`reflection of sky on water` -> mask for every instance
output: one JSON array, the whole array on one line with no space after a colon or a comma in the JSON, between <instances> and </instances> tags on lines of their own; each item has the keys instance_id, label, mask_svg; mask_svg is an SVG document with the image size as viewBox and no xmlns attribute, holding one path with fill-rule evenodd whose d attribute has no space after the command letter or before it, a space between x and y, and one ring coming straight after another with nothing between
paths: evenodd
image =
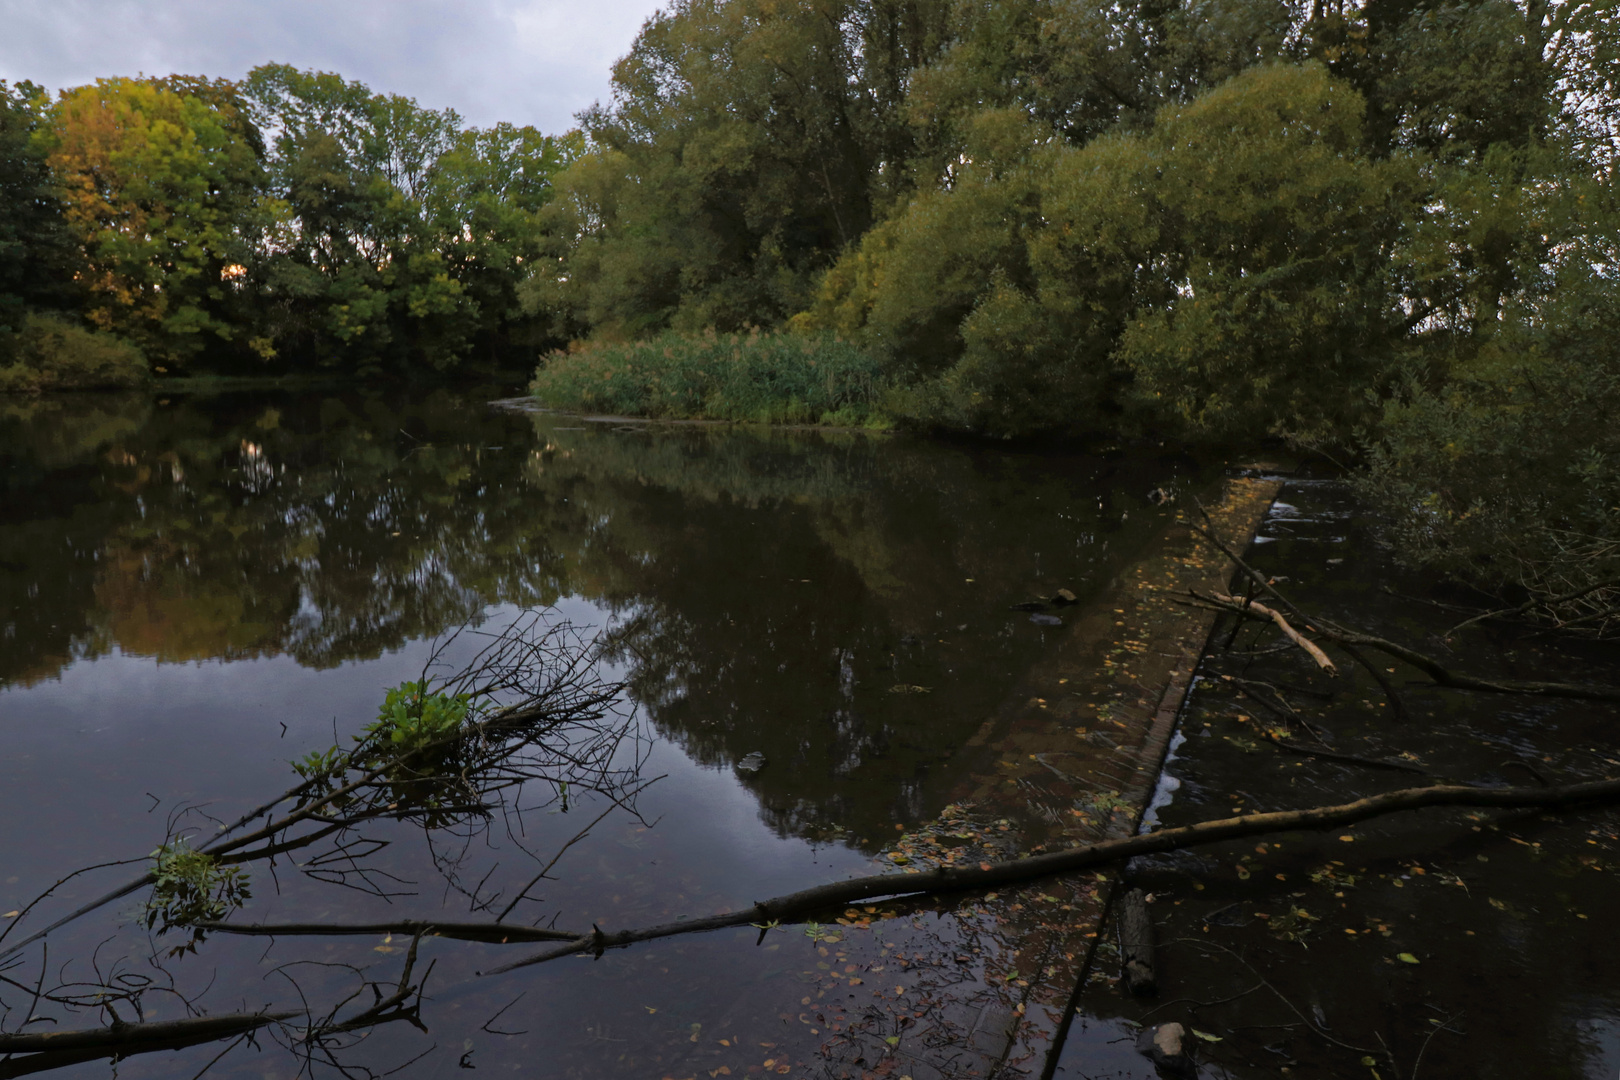
<instances>
[{"instance_id":1,"label":"reflection of sky on water","mask_svg":"<svg viewBox=\"0 0 1620 1080\"><path fill-rule=\"evenodd\" d=\"M500 414L438 394L410 400L239 394L155 404L146 399L83 397L19 405L0 417L0 464L12 487L0 520L0 706L16 752L9 804L47 811L63 838L57 862L124 835L149 842L148 808L190 798L245 802L283 783L287 761L371 720L383 688L417 674L428 640L490 604L533 605L612 633L612 657L656 731L681 749L667 767L734 796L715 820L765 822L775 834L881 846L885 830L937 810L956 748L997 707L1003 687L1048 638L1009 604L1067 586L1086 596L1152 531L1153 508L1118 493L1171 485L1184 465L1009 453L858 436L682 429L615 431L552 417ZM769 759L765 771L740 778L730 766L753 751ZM892 686L926 686L928 694L893 695Z\"/></svg>"},{"instance_id":2,"label":"reflection of sky on water","mask_svg":"<svg viewBox=\"0 0 1620 1080\"><path fill-rule=\"evenodd\" d=\"M1613 1080L1620 1072L1620 1022L1603 1003L1591 1003L1604 1011L1600 1014L1578 1018L1574 1023L1577 1037L1587 1052L1584 1075L1589 1080Z\"/></svg>"},{"instance_id":3,"label":"reflection of sky on water","mask_svg":"<svg viewBox=\"0 0 1620 1080\"><path fill-rule=\"evenodd\" d=\"M291 785L290 760L347 739L375 717L384 688L418 676L433 638L482 609L497 623L532 605L611 636L607 676L626 679L640 715L645 777L663 776L638 798L639 820L617 811L568 852L516 917L619 928L725 909L875 868L870 858L905 824L937 813L968 766L956 752L998 707L1012 679L1054 639L1009 605L1066 588L1090 596L1153 535L1163 517L1139 495L1189 474L1186 463L1011 453L860 436L679 429L619 432L549 418L498 415L439 396L406 402L238 394L155 409L150 401L78 399L0 416L0 470L14 485L0 512L0 630L0 820L28 823L0 840L0 912L14 908L62 871L110 857L138 857L163 842L167 815L193 802L227 820ZM557 1016L557 1052L585 1061L598 1040L571 1027L712 1012L726 1001L747 1013L755 986L777 995L780 958L811 946L802 934L711 936L522 976ZM285 865L274 880L256 867L252 919L486 917L437 881L416 833L398 826L387 869L419 884L391 903L310 881ZM543 863L606 805L575 795L568 813L544 806L525 816L515 840L498 829L472 847L465 878L511 889ZM244 994L263 943L214 937L204 952L226 972L215 993ZM468 977L489 948L436 943L448 966ZM112 885L122 869L64 890L67 902ZM708 958L673 982L666 965L675 957ZM764 769L743 776L734 764L762 752ZM334 946L372 961L370 941ZM446 653L451 664L477 644L468 637ZM306 946L282 940L274 954L285 960Z\"/></svg>"}]
</instances>

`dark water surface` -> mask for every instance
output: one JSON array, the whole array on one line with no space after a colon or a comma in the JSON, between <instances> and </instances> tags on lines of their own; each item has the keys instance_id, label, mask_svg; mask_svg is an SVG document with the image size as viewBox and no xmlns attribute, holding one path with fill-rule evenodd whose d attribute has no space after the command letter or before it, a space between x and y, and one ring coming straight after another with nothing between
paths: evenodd
<instances>
[{"instance_id":1,"label":"dark water surface","mask_svg":"<svg viewBox=\"0 0 1620 1080\"><path fill-rule=\"evenodd\" d=\"M1402 1080L1613 1080L1620 1072L1620 942L1613 930L1620 903L1620 814L1607 809L1558 814L1432 810L1380 818L1343 830L1279 834L1136 861L1133 881L1150 894L1160 940L1158 997L1135 1001L1118 986L1118 956L1109 942L1094 970L1055 1076L1099 1080L1156 1080L1155 1067L1134 1049L1141 1026L1177 1022L1213 1038L1193 1038L1208 1080L1290 1077ZM1190 697L1166 772L1180 787L1158 817L1169 827L1246 812L1346 802L1382 791L1441 782L1494 786L1577 782L1620 775L1620 708L1610 702L1460 692L1435 688L1413 668L1371 652L1405 710L1340 652L1341 677L1326 679L1297 649L1276 650L1273 631L1248 627L1234 637L1221 625ZM1487 677L1620 684L1620 650L1613 644L1490 622L1451 634L1481 600L1399 567L1371 519L1340 484L1297 479L1285 485L1248 557L1304 610L1417 648L1462 672ZM1402 771L1283 752L1263 738L1292 728L1298 748L1398 764ZM1270 684L1311 726L1286 723L1235 683Z\"/></svg>"},{"instance_id":2,"label":"dark water surface","mask_svg":"<svg viewBox=\"0 0 1620 1080\"><path fill-rule=\"evenodd\" d=\"M206 833L291 784L290 759L347 739L375 717L384 689L420 673L435 639L467 623L494 630L535 608L601 635L600 674L626 682L626 737L617 763L657 782L566 851L512 921L621 927L703 914L874 868L886 835L938 814L966 765L958 753L1055 632L1009 605L1068 587L1085 603L1165 525L1145 492L1195 488L1211 477L1174 458L1033 455L864 435L646 426L504 412L442 393L413 398L250 393L165 399L80 397L0 403L0 914L19 909L56 879L86 864L141 857L175 833ZM781 1001L797 1001L796 975L815 943L794 932L761 944L745 929L469 982L473 973L517 954L467 942L427 942L444 993L424 1006L425 1032L395 1023L341 1050L341 1064L429 1077L477 1066L519 1075L688 1077L696 1048L752 1041L734 1074L760 1073ZM255 868L251 920L484 919L610 804L554 783L522 795L527 812L449 847L409 825L376 825L378 877L360 880L289 862ZM182 1016L181 997L215 1013L343 993L399 970L400 939L210 937L194 955L155 964L134 894L15 957L0 974L24 986L148 979L147 1018ZM310 1065L264 1036L213 1065L218 1075L291 1076ZM12 936L17 938L129 876L118 867L69 882ZM123 1061L119 1076L192 1076L222 1049L217 1044ZM8 1031L28 1015L28 994L0 984ZM60 1028L93 1027L106 1015L42 1006ZM105 1075L105 1060L69 1068L63 1075Z\"/></svg>"}]
</instances>

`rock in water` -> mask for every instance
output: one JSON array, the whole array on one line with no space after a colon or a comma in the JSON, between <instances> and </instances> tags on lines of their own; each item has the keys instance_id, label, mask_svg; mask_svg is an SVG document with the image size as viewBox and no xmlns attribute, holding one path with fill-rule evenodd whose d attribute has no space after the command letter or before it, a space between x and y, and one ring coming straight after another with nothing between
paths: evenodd
<instances>
[{"instance_id":1,"label":"rock in water","mask_svg":"<svg viewBox=\"0 0 1620 1080\"><path fill-rule=\"evenodd\" d=\"M1029 620L1039 625L1050 626L1059 626L1063 625L1062 619L1056 616L1036 612L1029 615Z\"/></svg>"},{"instance_id":2,"label":"rock in water","mask_svg":"<svg viewBox=\"0 0 1620 1080\"><path fill-rule=\"evenodd\" d=\"M1147 498L1150 502L1156 505L1164 505L1175 501L1175 495L1171 492L1162 487L1154 489L1148 493Z\"/></svg>"},{"instance_id":3,"label":"rock in water","mask_svg":"<svg viewBox=\"0 0 1620 1080\"><path fill-rule=\"evenodd\" d=\"M1059 588L1050 599L1051 604L1059 606L1076 604L1078 601L1076 595L1070 590L1066 588Z\"/></svg>"},{"instance_id":4,"label":"rock in water","mask_svg":"<svg viewBox=\"0 0 1620 1080\"><path fill-rule=\"evenodd\" d=\"M1153 1061L1161 1075L1179 1080L1195 1080L1197 1073L1196 1067L1186 1052L1187 1033L1181 1023L1171 1022L1143 1030L1138 1037L1136 1045L1138 1051Z\"/></svg>"},{"instance_id":5,"label":"rock in water","mask_svg":"<svg viewBox=\"0 0 1620 1080\"><path fill-rule=\"evenodd\" d=\"M763 753L755 751L748 754L735 763L735 767L739 772L748 773L755 773L762 769L766 763L766 759Z\"/></svg>"}]
</instances>

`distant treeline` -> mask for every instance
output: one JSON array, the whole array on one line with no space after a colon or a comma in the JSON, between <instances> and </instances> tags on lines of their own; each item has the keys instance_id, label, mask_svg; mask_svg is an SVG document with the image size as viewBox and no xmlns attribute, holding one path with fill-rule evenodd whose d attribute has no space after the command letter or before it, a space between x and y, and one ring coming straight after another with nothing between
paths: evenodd
<instances>
[{"instance_id":1,"label":"distant treeline","mask_svg":"<svg viewBox=\"0 0 1620 1080\"><path fill-rule=\"evenodd\" d=\"M106 79L50 97L33 84L0 85L0 384L9 358L11 382L93 383L152 368L172 373L184 370L446 369L476 355L526 361L555 340L543 316L524 312L517 290L549 248L539 213L551 196L553 178L582 148L580 135L546 136L529 127L468 128L452 110L436 111L331 75L266 64L239 83L184 76Z\"/></svg>"}]
</instances>

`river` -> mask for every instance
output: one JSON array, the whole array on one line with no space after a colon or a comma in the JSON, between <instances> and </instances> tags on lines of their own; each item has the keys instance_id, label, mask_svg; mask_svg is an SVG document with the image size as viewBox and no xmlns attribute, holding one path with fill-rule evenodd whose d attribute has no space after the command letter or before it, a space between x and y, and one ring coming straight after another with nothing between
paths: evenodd
<instances>
[{"instance_id":1,"label":"river","mask_svg":"<svg viewBox=\"0 0 1620 1080\"><path fill-rule=\"evenodd\" d=\"M1193 491L1219 473L1172 453L1039 454L855 433L648 425L509 411L440 391L414 397L259 392L201 395L44 398L0 403L0 821L0 912L20 910L46 886L81 866L144 856L175 835L201 836L295 782L289 761L348 740L376 717L385 689L420 675L436 641L469 627L441 658L452 667L476 638L535 610L596 642L596 675L623 683L615 762L649 784L621 809L562 777L530 786L523 814L446 846L403 823L375 823L366 875L318 860L255 867L246 918L271 922L485 919L560 851L550 875L517 906L512 920L568 927L627 926L701 914L891 864L881 856L896 835L939 816L972 763L963 749L1026 669L1170 520L1147 493ZM793 928L760 945L753 931L725 933L530 973L424 1004L425 1031L394 1023L337 1052L342 1064L423 1076L547 1061L539 1076L654 1076L781 1066L767 1046L822 945ZM10 960L12 979L90 985L139 976L147 1019L265 1007L296 993L341 995L400 966L401 938L242 939L213 934L192 954L158 962L177 934L150 940L137 895L110 906ZM225 1055L212 1075L292 1076L306 1062L268 1036ZM28 932L129 874L123 866L71 881L28 917ZM214 1044L124 1061L120 1076L192 1074L220 1051ZM441 986L492 963L489 945L436 944ZM101 1010L42 1005L61 1028L96 1026ZM1033 613L1012 606L1065 588L1077 605Z\"/></svg>"}]
</instances>

